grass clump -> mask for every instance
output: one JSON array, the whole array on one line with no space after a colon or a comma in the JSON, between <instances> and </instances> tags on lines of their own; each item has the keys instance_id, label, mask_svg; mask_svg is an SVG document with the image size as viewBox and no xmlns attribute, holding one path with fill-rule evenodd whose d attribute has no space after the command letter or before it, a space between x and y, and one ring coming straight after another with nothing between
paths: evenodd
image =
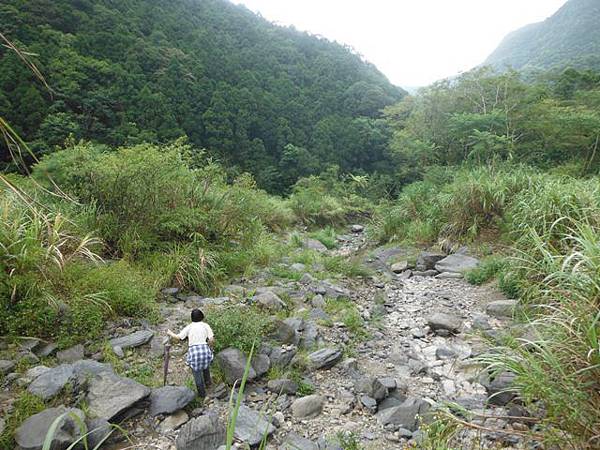
<instances>
[{"instance_id":1,"label":"grass clump","mask_svg":"<svg viewBox=\"0 0 600 450\"><path fill-rule=\"evenodd\" d=\"M310 233L309 236L319 241L329 249L333 249L337 247L337 233L333 227L328 226L315 231Z\"/></svg>"},{"instance_id":2,"label":"grass clump","mask_svg":"<svg viewBox=\"0 0 600 450\"><path fill-rule=\"evenodd\" d=\"M333 320L342 322L347 329L357 338L361 338L366 336L365 324L359 311L354 303L348 299L339 297L341 298L335 299L330 298L326 300L325 311L331 316Z\"/></svg>"},{"instance_id":3,"label":"grass clump","mask_svg":"<svg viewBox=\"0 0 600 450\"><path fill-rule=\"evenodd\" d=\"M492 256L482 260L478 267L466 273L465 277L468 282L475 285L481 285L491 280L495 279L498 275L502 273L507 266L507 262L505 258L496 256Z\"/></svg>"},{"instance_id":4,"label":"grass clump","mask_svg":"<svg viewBox=\"0 0 600 450\"><path fill-rule=\"evenodd\" d=\"M12 413L5 418L6 422L6 428L0 436L0 448L5 449L10 449L15 447L14 434L15 431L27 418L44 410L46 406L42 400L38 397L33 395L26 391L23 391L18 397L14 404Z\"/></svg>"}]
</instances>

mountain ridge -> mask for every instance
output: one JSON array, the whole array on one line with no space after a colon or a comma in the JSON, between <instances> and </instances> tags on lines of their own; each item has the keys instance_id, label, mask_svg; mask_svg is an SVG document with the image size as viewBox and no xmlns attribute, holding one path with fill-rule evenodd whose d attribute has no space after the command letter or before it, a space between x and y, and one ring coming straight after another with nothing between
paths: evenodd
<instances>
[{"instance_id":1,"label":"mountain ridge","mask_svg":"<svg viewBox=\"0 0 600 450\"><path fill-rule=\"evenodd\" d=\"M508 34L494 51L489 55L484 64L493 66L498 69L505 69L509 67L527 72L556 69L560 70L569 67L580 69L600 69L600 61L600 2L593 0L569 0L556 12L544 21L529 24Z\"/></svg>"}]
</instances>

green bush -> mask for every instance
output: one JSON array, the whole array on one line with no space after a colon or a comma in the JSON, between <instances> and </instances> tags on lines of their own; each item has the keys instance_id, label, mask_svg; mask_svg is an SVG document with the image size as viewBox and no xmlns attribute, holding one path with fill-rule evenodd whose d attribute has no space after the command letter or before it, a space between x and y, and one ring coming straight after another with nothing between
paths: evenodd
<instances>
[{"instance_id":1,"label":"green bush","mask_svg":"<svg viewBox=\"0 0 600 450\"><path fill-rule=\"evenodd\" d=\"M337 233L333 227L329 226L317 230L309 234L309 236L319 241L329 249L333 249L338 246L337 239Z\"/></svg>"},{"instance_id":2,"label":"green bush","mask_svg":"<svg viewBox=\"0 0 600 450\"><path fill-rule=\"evenodd\" d=\"M270 316L256 307L250 306L231 306L207 312L206 317L206 322L212 327L215 337L215 351L218 352L229 347L235 347L248 354L254 343L256 349L260 344L263 336L269 332L272 321Z\"/></svg>"},{"instance_id":3,"label":"green bush","mask_svg":"<svg viewBox=\"0 0 600 450\"><path fill-rule=\"evenodd\" d=\"M481 285L495 278L506 268L507 264L505 258L501 257L494 256L483 259L478 267L466 273L465 277L468 282L475 285Z\"/></svg>"}]
</instances>

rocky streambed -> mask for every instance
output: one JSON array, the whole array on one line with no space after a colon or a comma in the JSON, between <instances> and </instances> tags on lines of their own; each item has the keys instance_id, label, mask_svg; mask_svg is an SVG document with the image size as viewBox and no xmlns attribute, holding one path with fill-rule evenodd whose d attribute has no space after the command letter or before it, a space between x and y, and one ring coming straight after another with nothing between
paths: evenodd
<instances>
[{"instance_id":1,"label":"rocky streambed","mask_svg":"<svg viewBox=\"0 0 600 450\"><path fill-rule=\"evenodd\" d=\"M381 248L365 253L366 240L360 227L353 227L349 235L340 237L340 248L333 253L345 256L359 255L373 271L373 276L320 281L296 262L288 267L301 273L298 281L275 279L268 286L263 276L226 289L224 297L208 298L180 294L176 289L164 290L166 301L160 306L163 319L159 326L139 325L137 331L115 334L109 342L116 356L134 353L135 358L158 357L163 353L162 339L167 328L177 329L188 320L190 308L197 305L216 313L226 305L256 303L277 317L274 330L254 356L235 431L236 445L257 446L267 436L266 449L338 449L357 442L361 448L418 448L423 437L423 427L443 402L455 402L476 415L470 419L474 428L463 433L465 449L476 440L481 448L522 448L519 434L529 429L520 419L524 414L509 390L512 374L501 374L493 379L481 372L475 358L488 348L487 341L505 333L511 326L509 319L516 304L502 297L494 288L472 286L462 279L462 271L476 266L478 261L464 251L449 256L433 252L420 253L413 264L404 259L404 248ZM117 373L99 354L87 355L84 347L80 346L56 354L56 367L35 366L24 373L13 372L12 361L0 361L4 375L3 411L11 411L11 393L20 387L57 405L27 419L16 432L16 443L23 449L40 450L46 430L55 418L67 411L73 413L60 424L54 448L64 448L82 433L73 415L86 422L93 442L100 442L111 428L109 423L121 423L128 431L128 441L116 442L114 435L106 441L105 448L214 449L223 444L228 417L230 388L222 384L211 388L209 398L202 404L194 401L195 393L189 387L190 374L184 362L184 346L173 346L168 386L151 388ZM247 360L244 353L230 347L215 357L225 382L232 386L241 377ZM336 299L346 299L358 316L353 322L337 321L326 306ZM47 346L39 342L22 352L38 359L36 352L48 352ZM318 252L330 252L309 239L304 245Z\"/></svg>"}]
</instances>

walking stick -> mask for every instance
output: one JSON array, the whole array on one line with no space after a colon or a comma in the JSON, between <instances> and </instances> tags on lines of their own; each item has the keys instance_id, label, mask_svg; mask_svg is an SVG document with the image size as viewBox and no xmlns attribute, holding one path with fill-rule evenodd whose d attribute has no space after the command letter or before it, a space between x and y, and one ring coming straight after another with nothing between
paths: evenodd
<instances>
[{"instance_id":1,"label":"walking stick","mask_svg":"<svg viewBox=\"0 0 600 450\"><path fill-rule=\"evenodd\" d=\"M164 365L163 382L163 386L166 386L169 365L170 351L171 346L169 337L166 337L164 341Z\"/></svg>"}]
</instances>

